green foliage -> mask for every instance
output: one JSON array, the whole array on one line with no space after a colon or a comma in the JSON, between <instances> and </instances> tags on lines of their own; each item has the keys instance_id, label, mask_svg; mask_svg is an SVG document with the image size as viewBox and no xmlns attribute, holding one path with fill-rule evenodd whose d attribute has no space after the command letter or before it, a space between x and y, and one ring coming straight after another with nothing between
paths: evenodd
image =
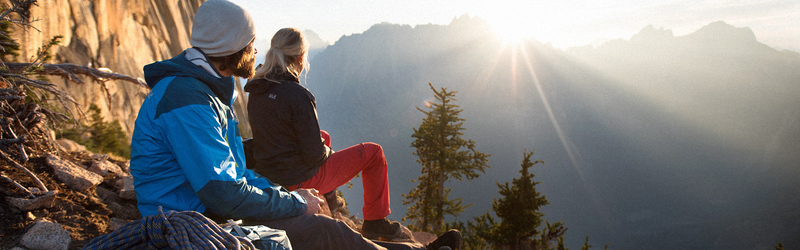
<instances>
[{"instance_id":1,"label":"green foliage","mask_svg":"<svg viewBox=\"0 0 800 250\"><path fill-rule=\"evenodd\" d=\"M44 107L49 110L53 110L60 114L66 113L58 106L52 105L50 97L53 92L52 87L47 78L43 75L35 73L42 69L42 63L52 59L51 49L60 44L63 36L60 35L52 37L48 42L37 49L36 57L33 61L29 62L29 66L19 72L13 72L4 66L0 66L0 70L3 74L3 85L25 92L25 103L35 103ZM17 57L19 56L20 44L15 40L10 37L11 32L10 29L12 22L8 20L2 20L0 23L0 45L2 45L2 50L0 50L0 58L4 61L17 61ZM24 77L28 78L32 80L20 80ZM24 12L24 8L16 10L20 11ZM32 82L34 78L40 82ZM50 117L56 120L60 117Z\"/></svg>"},{"instance_id":2,"label":"green foliage","mask_svg":"<svg viewBox=\"0 0 800 250\"><path fill-rule=\"evenodd\" d=\"M65 130L62 131L61 137L73 140L81 144L86 146L88 150L95 152L107 153L127 158L130 158L130 146L127 142L127 136L123 131L117 119L111 122L105 122L103 117L100 113L100 108L93 104L87 110L89 125L79 125L78 127Z\"/></svg>"},{"instance_id":3,"label":"green foliage","mask_svg":"<svg viewBox=\"0 0 800 250\"><path fill-rule=\"evenodd\" d=\"M567 230L561 222L552 224L541 218L545 215L540 212L541 207L549 203L543 194L537 192L535 186L540 183L533 180L535 176L529 170L533 165L544 162L538 160L533 163L530 159L534 151L525 151L520 178L513 179L511 185L507 182L501 185L497 183L502 198L493 200L492 209L500 220L498 223L489 213L476 217L469 224L476 236L485 241L495 249L566 249L563 244L563 235ZM543 222L547 224L541 228ZM470 241L466 244L475 244Z\"/></svg>"},{"instance_id":4,"label":"green foliage","mask_svg":"<svg viewBox=\"0 0 800 250\"><path fill-rule=\"evenodd\" d=\"M15 40L10 38L11 31L9 29L11 25L10 21L4 20L0 22L0 31L3 34L0 38L0 45L2 45L3 50L0 50L0 57L5 61L6 56L11 56L12 60L16 60L16 57L19 56L19 44Z\"/></svg>"},{"instance_id":5,"label":"green foliage","mask_svg":"<svg viewBox=\"0 0 800 250\"><path fill-rule=\"evenodd\" d=\"M530 162L533 151L525 153L524 160L522 164L521 177L518 179L514 179L510 187L508 182L502 185L498 184L502 198L494 201L492 207L495 212L502 220L500 224L493 228L487 236L490 241L510 245L515 243L522 239L530 237L537 233L537 229L541 225L544 214L540 212L541 206L549 204L544 195L536 191L535 185L540 183L533 180L534 175L529 172L529 168L536 164L544 162L540 161Z\"/></svg>"},{"instance_id":6,"label":"green foliage","mask_svg":"<svg viewBox=\"0 0 800 250\"><path fill-rule=\"evenodd\" d=\"M557 241L556 250L569 250L569 248L565 247L564 243L564 239L563 237L559 237Z\"/></svg>"},{"instance_id":7,"label":"green foliage","mask_svg":"<svg viewBox=\"0 0 800 250\"><path fill-rule=\"evenodd\" d=\"M587 234L587 237L586 237L584 245L581 248L581 250L586 250L590 249L592 245L589 244L589 237Z\"/></svg>"},{"instance_id":8,"label":"green foliage","mask_svg":"<svg viewBox=\"0 0 800 250\"><path fill-rule=\"evenodd\" d=\"M53 58L50 50L54 47L59 45L64 36L55 36L38 48L37 53L30 58L23 58L28 61L21 63L8 63L8 61L15 61L19 55L20 44L10 36L10 29L12 24L25 28L32 27L29 9L36 1L12 1L9 9L0 8L0 47L0 58L4 63L0 64L0 88L6 88L12 90L3 92L5 98L1 101L4 107L13 107L21 102L25 104L35 103L34 109L10 109L15 113L19 110L40 113L47 117L53 128L56 124L69 120L73 113L69 105L73 104L79 106L69 93L59 90L56 85L49 82L45 75L60 75L70 80L76 80L76 73L98 77L87 68L90 74L74 69L66 69L43 64ZM62 137L70 138L87 146L87 148L96 152L102 152L128 158L130 157L130 147L127 141L127 137L118 121L108 123L104 121L97 106L92 105L89 109L91 113L89 125L76 124L76 128L66 130L62 132ZM48 141L51 136L35 136L31 135L27 138L43 138ZM54 145L54 143L38 143L42 145ZM49 135L49 131L38 131ZM20 119L17 114L13 114L16 119ZM62 105L56 107L57 102ZM84 112L79 111L82 117Z\"/></svg>"},{"instance_id":9,"label":"green foliage","mask_svg":"<svg viewBox=\"0 0 800 250\"><path fill-rule=\"evenodd\" d=\"M11 1L9 6L5 3L0 9L0 47L0 61L0 86L3 90L1 103L4 108L3 119L16 119L19 125L26 121L30 121L43 125L34 129L30 128L14 131L9 127L4 130L3 138L13 138L24 137L30 141L29 145L35 145L34 150L54 150L49 134L50 128L55 127L57 123L67 120L67 116L52 107L49 99L49 94L54 94L59 101L74 101L68 94L58 89L43 76L41 62L51 59L50 49L60 43L61 36L54 37L46 44L39 48L37 53L30 61L22 63L16 63L22 46L16 40L11 37L11 25L16 25L20 27L31 27L31 22L29 16L29 8L37 1ZM11 67L10 64L27 65L23 67ZM46 119L37 118L42 114Z\"/></svg>"},{"instance_id":10,"label":"green foliage","mask_svg":"<svg viewBox=\"0 0 800 250\"><path fill-rule=\"evenodd\" d=\"M350 214L349 210L347 206L348 204L345 199L344 196L343 192L341 190L335 189L337 196L341 198L341 200L345 203L342 205L344 205L341 210L341 213L346 216L349 216ZM349 184L352 186L352 183Z\"/></svg>"},{"instance_id":11,"label":"green foliage","mask_svg":"<svg viewBox=\"0 0 800 250\"><path fill-rule=\"evenodd\" d=\"M53 57L50 51L51 48L60 44L63 37L62 35L58 35L50 39L52 40L48 41L48 43L43 45L43 46L38 49L37 53L39 56L38 62L48 62Z\"/></svg>"},{"instance_id":12,"label":"green foliage","mask_svg":"<svg viewBox=\"0 0 800 250\"><path fill-rule=\"evenodd\" d=\"M462 198L450 199L449 194L453 188L445 188L444 184L452 178L459 180L477 178L488 166L489 155L476 151L475 142L460 138L466 129L462 127L465 119L459 118L461 109L453 103L455 99L455 91L448 91L444 87L438 91L429 83L429 87L433 90L436 102L430 103L429 110L417 109L426 115L419 127L414 129L412 147L417 148L414 154L420 158L416 161L422 165L422 175L416 180L417 186L404 196L403 205L411 204L403 220L412 230L429 232L438 234L444 232L444 215L459 215L468 205L462 205Z\"/></svg>"}]
</instances>

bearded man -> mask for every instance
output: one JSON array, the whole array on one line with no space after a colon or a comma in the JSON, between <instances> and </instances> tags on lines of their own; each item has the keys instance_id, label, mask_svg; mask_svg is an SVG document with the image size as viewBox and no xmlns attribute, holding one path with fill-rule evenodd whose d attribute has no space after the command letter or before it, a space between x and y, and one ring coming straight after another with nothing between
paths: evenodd
<instances>
[{"instance_id":1,"label":"bearded man","mask_svg":"<svg viewBox=\"0 0 800 250\"><path fill-rule=\"evenodd\" d=\"M232 219L253 218L265 220L272 220L313 214L318 211L320 199L308 189L291 192L254 173L246 168L241 137L238 128L238 121L232 109L236 95L233 76L251 78L255 71L255 26L249 13L236 4L221 0L211 0L202 4L198 9L193 23L190 43L192 47L171 59L150 64L144 67L145 79L151 90L140 109L135 124L131 147L131 168L140 211L143 216L159 214L159 207L166 211L196 211L205 215Z\"/></svg>"}]
</instances>

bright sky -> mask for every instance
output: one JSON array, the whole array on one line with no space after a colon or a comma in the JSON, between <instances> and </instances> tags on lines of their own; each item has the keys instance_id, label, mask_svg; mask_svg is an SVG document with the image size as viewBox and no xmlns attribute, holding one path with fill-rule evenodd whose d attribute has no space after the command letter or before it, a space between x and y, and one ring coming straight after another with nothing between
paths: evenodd
<instances>
[{"instance_id":1,"label":"bright sky","mask_svg":"<svg viewBox=\"0 0 800 250\"><path fill-rule=\"evenodd\" d=\"M736 27L748 27L752 29L759 41L777 49L787 49L800 52L800 1L794 0L612 0L603 1L575 0L548 1L538 0L410 0L400 1L344 0L335 1L325 0L232 0L249 10L255 20L259 38L269 38L280 28L295 27L301 30L309 29L320 35L322 39L332 44L342 36L364 32L375 24L383 22L412 25L425 24L449 24L453 18L466 14L479 17L491 23L501 35L520 34L560 48L593 44L617 38L628 39L647 25L672 30L675 36L686 35L710 23L721 20Z\"/></svg>"}]
</instances>

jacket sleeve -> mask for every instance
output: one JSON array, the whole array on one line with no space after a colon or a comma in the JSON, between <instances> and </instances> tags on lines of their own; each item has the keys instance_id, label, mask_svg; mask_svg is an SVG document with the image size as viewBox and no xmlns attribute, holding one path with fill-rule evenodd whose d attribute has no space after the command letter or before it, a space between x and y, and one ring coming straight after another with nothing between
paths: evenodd
<instances>
[{"instance_id":1,"label":"jacket sleeve","mask_svg":"<svg viewBox=\"0 0 800 250\"><path fill-rule=\"evenodd\" d=\"M237 165L226 137L223 132L219 114L213 110L211 106L207 105L188 105L168 113L162 114L160 125L165 137L171 147L179 166L203 205L207 211L219 216L233 218L266 220L290 217L304 214L307 209L305 201L281 187L271 186L267 188L260 189L248 184L247 177L258 178L243 167Z\"/></svg>"},{"instance_id":2,"label":"jacket sleeve","mask_svg":"<svg viewBox=\"0 0 800 250\"><path fill-rule=\"evenodd\" d=\"M293 116L291 121L294 126L295 132L298 138L302 156L305 163L309 165L320 165L326 161L332 152L330 148L325 145L320 134L320 129L314 100L309 97L305 98L299 98L303 101L294 102L292 106Z\"/></svg>"}]
</instances>

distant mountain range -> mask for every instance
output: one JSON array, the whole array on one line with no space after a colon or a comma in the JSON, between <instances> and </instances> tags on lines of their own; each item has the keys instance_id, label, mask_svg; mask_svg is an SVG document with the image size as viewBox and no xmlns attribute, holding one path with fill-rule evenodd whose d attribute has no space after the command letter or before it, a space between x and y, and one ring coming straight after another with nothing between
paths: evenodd
<instances>
[{"instance_id":1,"label":"distant mountain range","mask_svg":"<svg viewBox=\"0 0 800 250\"><path fill-rule=\"evenodd\" d=\"M547 220L566 222L569 247L578 248L588 234L594 246L610 245L611 249L773 249L780 241L786 246L800 246L800 146L800 54L792 51L778 51L758 42L751 29L733 27L720 20L685 36L675 37L671 31L648 26L628 40L614 40L596 47L588 46L560 50L534 40L510 44L495 37L486 21L466 16L454 19L450 25L416 25L378 24L363 33L345 36L315 55L305 82L317 99L321 127L331 133L334 151L369 140L383 145L389 163L393 214L389 217L398 221L406 212L401 195L412 189L421 167L411 153L412 127L418 127L424 115L415 109L433 97L427 83L457 91L466 130L464 138L475 140L479 150L490 154L491 169L473 182L451 182L454 197L464 197L465 203L475 203L458 220L466 221L491 209L491 201L498 196L496 182L504 183L518 177L524 149L535 150L534 159L547 162L532 169L541 191L551 203L544 208ZM352 213L360 213L361 187L357 180L353 189L344 191Z\"/></svg>"}]
</instances>

